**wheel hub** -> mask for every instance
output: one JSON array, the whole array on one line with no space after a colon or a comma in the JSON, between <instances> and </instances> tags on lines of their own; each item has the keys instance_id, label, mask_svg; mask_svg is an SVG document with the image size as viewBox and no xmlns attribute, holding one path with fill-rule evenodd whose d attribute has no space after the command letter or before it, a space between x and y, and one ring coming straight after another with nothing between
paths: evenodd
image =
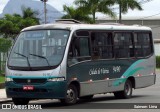
<instances>
[{"instance_id":1,"label":"wheel hub","mask_svg":"<svg viewBox=\"0 0 160 112\"><path fill-rule=\"evenodd\" d=\"M131 94L131 88L129 84L127 84L125 90L126 94L129 95Z\"/></svg>"},{"instance_id":2,"label":"wheel hub","mask_svg":"<svg viewBox=\"0 0 160 112\"><path fill-rule=\"evenodd\" d=\"M75 95L73 90L72 89L68 89L67 92L67 99L70 101L74 101Z\"/></svg>"}]
</instances>

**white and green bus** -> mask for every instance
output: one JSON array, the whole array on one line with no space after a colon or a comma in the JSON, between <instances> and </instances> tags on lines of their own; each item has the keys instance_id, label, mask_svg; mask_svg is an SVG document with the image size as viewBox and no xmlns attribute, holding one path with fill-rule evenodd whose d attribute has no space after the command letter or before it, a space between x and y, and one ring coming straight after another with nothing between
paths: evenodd
<instances>
[{"instance_id":1,"label":"white and green bus","mask_svg":"<svg viewBox=\"0 0 160 112\"><path fill-rule=\"evenodd\" d=\"M70 104L76 103L78 98L81 99L91 99L95 94L108 93L114 93L116 98L131 98L133 88L135 89L147 87L155 84L156 77L155 68L155 58L153 45L152 32L149 27L134 25L130 26L117 24L81 24L77 22L64 21L61 21L51 24L33 26L23 29L18 36L16 41L10 53L6 66L6 92L8 97L12 98L14 104L28 104L31 99L60 99L63 103Z\"/></svg>"}]
</instances>

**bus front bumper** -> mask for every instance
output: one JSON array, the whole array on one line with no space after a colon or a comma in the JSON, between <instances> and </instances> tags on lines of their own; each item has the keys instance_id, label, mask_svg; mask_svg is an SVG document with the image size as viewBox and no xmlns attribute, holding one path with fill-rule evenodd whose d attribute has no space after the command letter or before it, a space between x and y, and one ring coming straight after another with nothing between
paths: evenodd
<instances>
[{"instance_id":1,"label":"bus front bumper","mask_svg":"<svg viewBox=\"0 0 160 112\"><path fill-rule=\"evenodd\" d=\"M17 84L12 81L5 83L6 87L6 93L8 98L22 98L39 99L61 99L65 98L67 85L66 81L60 81L52 82L52 81L44 83L45 84L33 85L21 84ZM35 88L32 90L24 90L23 87L25 86L32 86Z\"/></svg>"}]
</instances>

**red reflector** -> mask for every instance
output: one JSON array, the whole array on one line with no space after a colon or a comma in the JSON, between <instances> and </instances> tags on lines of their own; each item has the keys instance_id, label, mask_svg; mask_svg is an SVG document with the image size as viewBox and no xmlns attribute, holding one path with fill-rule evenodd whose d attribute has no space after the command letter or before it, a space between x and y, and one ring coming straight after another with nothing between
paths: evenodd
<instances>
[{"instance_id":1,"label":"red reflector","mask_svg":"<svg viewBox=\"0 0 160 112\"><path fill-rule=\"evenodd\" d=\"M139 77L143 75L139 74L137 76Z\"/></svg>"},{"instance_id":2,"label":"red reflector","mask_svg":"<svg viewBox=\"0 0 160 112\"><path fill-rule=\"evenodd\" d=\"M34 86L23 86L23 90L34 90Z\"/></svg>"}]
</instances>

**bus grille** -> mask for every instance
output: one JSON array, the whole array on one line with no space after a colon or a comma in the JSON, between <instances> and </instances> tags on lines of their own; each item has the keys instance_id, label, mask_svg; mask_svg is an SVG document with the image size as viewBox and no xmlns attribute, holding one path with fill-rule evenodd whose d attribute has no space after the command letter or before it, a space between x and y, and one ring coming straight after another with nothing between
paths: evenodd
<instances>
[{"instance_id":1,"label":"bus grille","mask_svg":"<svg viewBox=\"0 0 160 112\"><path fill-rule=\"evenodd\" d=\"M15 83L22 84L41 84L46 82L48 80L46 79L18 79L14 78L13 80Z\"/></svg>"}]
</instances>

